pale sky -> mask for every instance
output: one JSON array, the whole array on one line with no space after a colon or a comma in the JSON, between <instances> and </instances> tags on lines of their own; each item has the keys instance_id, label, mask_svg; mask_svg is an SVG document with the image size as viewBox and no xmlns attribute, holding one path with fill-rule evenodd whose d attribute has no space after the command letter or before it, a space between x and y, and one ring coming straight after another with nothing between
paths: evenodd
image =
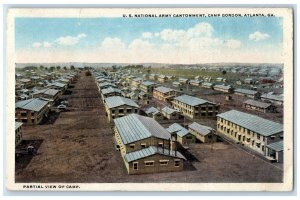
<instances>
[{"instance_id":1,"label":"pale sky","mask_svg":"<svg viewBox=\"0 0 300 200\"><path fill-rule=\"evenodd\" d=\"M18 63L35 62L76 62L147 63L151 62L162 63L178 63L185 64L225 62L282 63L282 18L275 18L258 17L254 18L211 18L207 19L191 18L70 18L16 18L15 25L15 47Z\"/></svg>"}]
</instances>

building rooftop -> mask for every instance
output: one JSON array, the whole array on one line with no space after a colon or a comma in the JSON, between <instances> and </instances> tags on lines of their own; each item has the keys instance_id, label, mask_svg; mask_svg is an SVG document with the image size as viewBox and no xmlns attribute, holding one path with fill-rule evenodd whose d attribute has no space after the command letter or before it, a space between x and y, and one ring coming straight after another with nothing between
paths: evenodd
<instances>
[{"instance_id":1,"label":"building rooftop","mask_svg":"<svg viewBox=\"0 0 300 200\"><path fill-rule=\"evenodd\" d=\"M59 90L51 89L45 89L42 93L47 95L54 96L59 93Z\"/></svg>"},{"instance_id":2,"label":"building rooftop","mask_svg":"<svg viewBox=\"0 0 300 200\"><path fill-rule=\"evenodd\" d=\"M265 146L277 152L283 151L284 146L283 145L283 140L279 140L281 141L275 142L267 145Z\"/></svg>"},{"instance_id":3,"label":"building rooftop","mask_svg":"<svg viewBox=\"0 0 300 200\"><path fill-rule=\"evenodd\" d=\"M141 83L141 85L150 86L151 86L154 85L152 86L156 85L156 83L149 81L145 81Z\"/></svg>"},{"instance_id":4,"label":"building rooftop","mask_svg":"<svg viewBox=\"0 0 300 200\"><path fill-rule=\"evenodd\" d=\"M21 122L15 122L15 130L22 126L23 123Z\"/></svg>"},{"instance_id":5,"label":"building rooftop","mask_svg":"<svg viewBox=\"0 0 300 200\"><path fill-rule=\"evenodd\" d=\"M199 133L204 136L212 132L214 129L210 127L199 124L199 123L194 122L188 126L191 129Z\"/></svg>"},{"instance_id":6,"label":"building rooftop","mask_svg":"<svg viewBox=\"0 0 300 200\"><path fill-rule=\"evenodd\" d=\"M115 93L121 93L121 90L116 88L110 87L109 87L105 89L100 90L102 91L100 92L104 95L111 93L117 92Z\"/></svg>"},{"instance_id":7,"label":"building rooftop","mask_svg":"<svg viewBox=\"0 0 300 200\"><path fill-rule=\"evenodd\" d=\"M203 81L202 86L206 86L210 87L214 85L213 83L208 82L204 82Z\"/></svg>"},{"instance_id":8,"label":"building rooftop","mask_svg":"<svg viewBox=\"0 0 300 200\"><path fill-rule=\"evenodd\" d=\"M159 112L159 110L158 109L154 107L151 107L149 108L145 111L147 115L148 114Z\"/></svg>"},{"instance_id":9,"label":"building rooftop","mask_svg":"<svg viewBox=\"0 0 300 200\"><path fill-rule=\"evenodd\" d=\"M53 86L61 88L65 87L67 85L65 83L55 82L53 83L51 83L50 86Z\"/></svg>"},{"instance_id":10,"label":"building rooftop","mask_svg":"<svg viewBox=\"0 0 300 200\"><path fill-rule=\"evenodd\" d=\"M143 81L143 79L138 77L131 80L134 81L139 82Z\"/></svg>"},{"instance_id":11,"label":"building rooftop","mask_svg":"<svg viewBox=\"0 0 300 200\"><path fill-rule=\"evenodd\" d=\"M169 126L166 130L170 133L172 133L177 132L184 128L184 126L183 128L180 124L176 123L173 123L173 124Z\"/></svg>"},{"instance_id":12,"label":"building rooftop","mask_svg":"<svg viewBox=\"0 0 300 200\"><path fill-rule=\"evenodd\" d=\"M267 108L272 105L269 103L262 102L249 99L250 100L246 100L246 101L242 103L245 104L246 104L262 108Z\"/></svg>"},{"instance_id":13,"label":"building rooftop","mask_svg":"<svg viewBox=\"0 0 300 200\"><path fill-rule=\"evenodd\" d=\"M179 82L187 82L189 80L186 78L179 78Z\"/></svg>"},{"instance_id":14,"label":"building rooftop","mask_svg":"<svg viewBox=\"0 0 300 200\"><path fill-rule=\"evenodd\" d=\"M107 86L117 87L116 86L116 85L112 83L108 82L102 82L104 83L100 83L99 86L101 88Z\"/></svg>"},{"instance_id":15,"label":"building rooftop","mask_svg":"<svg viewBox=\"0 0 300 200\"><path fill-rule=\"evenodd\" d=\"M271 94L264 94L260 96L262 97L260 98L262 98L278 101L282 101L283 103L283 96Z\"/></svg>"},{"instance_id":16,"label":"building rooftop","mask_svg":"<svg viewBox=\"0 0 300 200\"><path fill-rule=\"evenodd\" d=\"M175 133L181 137L185 136L185 135L189 134L189 131L185 128L179 124L177 123L175 123L171 125L166 129L169 133Z\"/></svg>"},{"instance_id":17,"label":"building rooftop","mask_svg":"<svg viewBox=\"0 0 300 200\"><path fill-rule=\"evenodd\" d=\"M220 88L221 89L228 90L232 88L230 85L215 85L214 88Z\"/></svg>"},{"instance_id":18,"label":"building rooftop","mask_svg":"<svg viewBox=\"0 0 300 200\"><path fill-rule=\"evenodd\" d=\"M202 82L199 80L198 80L192 79L194 80L190 80L190 83L194 83L199 84Z\"/></svg>"},{"instance_id":19,"label":"building rooftop","mask_svg":"<svg viewBox=\"0 0 300 200\"><path fill-rule=\"evenodd\" d=\"M48 104L48 101L42 100L38 98L32 98L34 99L30 99L16 102L15 107L15 108L19 108L33 111L39 111L43 108Z\"/></svg>"},{"instance_id":20,"label":"building rooftop","mask_svg":"<svg viewBox=\"0 0 300 200\"><path fill-rule=\"evenodd\" d=\"M151 137L155 137L168 140L170 139L170 135L158 122L151 118L135 114L131 114L120 118L114 119L114 122L117 129L124 144L128 144L134 142Z\"/></svg>"},{"instance_id":21,"label":"building rooftop","mask_svg":"<svg viewBox=\"0 0 300 200\"><path fill-rule=\"evenodd\" d=\"M166 106L166 107L163 108L162 111L168 114L171 114L175 112L179 112L176 110L171 108Z\"/></svg>"},{"instance_id":22,"label":"building rooftop","mask_svg":"<svg viewBox=\"0 0 300 200\"><path fill-rule=\"evenodd\" d=\"M230 110L232 111L225 112L217 115L217 116L250 130L264 136L269 136L278 133L283 132L283 125L263 118L257 116L242 112L234 110Z\"/></svg>"},{"instance_id":23,"label":"building rooftop","mask_svg":"<svg viewBox=\"0 0 300 200\"><path fill-rule=\"evenodd\" d=\"M251 95L254 95L258 93L257 91L245 89L237 88L239 89L235 89L235 93L239 93Z\"/></svg>"},{"instance_id":24,"label":"building rooftop","mask_svg":"<svg viewBox=\"0 0 300 200\"><path fill-rule=\"evenodd\" d=\"M195 106L207 103L209 103L213 104L213 103L206 100L191 96L187 95L183 95L179 96L173 99L179 101L183 103L191 106Z\"/></svg>"},{"instance_id":25,"label":"building rooftop","mask_svg":"<svg viewBox=\"0 0 300 200\"><path fill-rule=\"evenodd\" d=\"M161 86L154 89L155 90L156 90L162 93L167 93L175 90L173 90L173 89Z\"/></svg>"},{"instance_id":26,"label":"building rooftop","mask_svg":"<svg viewBox=\"0 0 300 200\"><path fill-rule=\"evenodd\" d=\"M105 97L105 102L108 107L109 108L113 108L118 107L122 105L126 105L134 107L139 108L139 104L138 106L133 100L123 97L119 96L114 96L106 98Z\"/></svg>"},{"instance_id":27,"label":"building rooftop","mask_svg":"<svg viewBox=\"0 0 300 200\"><path fill-rule=\"evenodd\" d=\"M127 162L130 162L134 161L147 157L157 154L159 154L169 156L186 160L186 159L180 152L176 151L176 153L172 150L160 148L160 147L151 146L147 148L146 148L136 151L126 154L124 158Z\"/></svg>"}]
</instances>

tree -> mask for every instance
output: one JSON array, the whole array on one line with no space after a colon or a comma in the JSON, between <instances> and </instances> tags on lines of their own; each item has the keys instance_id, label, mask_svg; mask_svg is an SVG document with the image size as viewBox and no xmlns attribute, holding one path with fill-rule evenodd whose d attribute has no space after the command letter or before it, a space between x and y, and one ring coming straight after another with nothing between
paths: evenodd
<instances>
[{"instance_id":1,"label":"tree","mask_svg":"<svg viewBox=\"0 0 300 200\"><path fill-rule=\"evenodd\" d=\"M116 72L115 71L117 70L117 66L115 65L112 66L112 71Z\"/></svg>"},{"instance_id":2,"label":"tree","mask_svg":"<svg viewBox=\"0 0 300 200\"><path fill-rule=\"evenodd\" d=\"M55 67L53 66L51 66L50 69L50 71L54 71Z\"/></svg>"},{"instance_id":3,"label":"tree","mask_svg":"<svg viewBox=\"0 0 300 200\"><path fill-rule=\"evenodd\" d=\"M70 67L71 70L75 70L75 68L72 64Z\"/></svg>"},{"instance_id":4,"label":"tree","mask_svg":"<svg viewBox=\"0 0 300 200\"><path fill-rule=\"evenodd\" d=\"M66 70L67 70L67 67L65 65L63 69Z\"/></svg>"},{"instance_id":5,"label":"tree","mask_svg":"<svg viewBox=\"0 0 300 200\"><path fill-rule=\"evenodd\" d=\"M222 73L224 75L227 73L226 70L223 70Z\"/></svg>"},{"instance_id":6,"label":"tree","mask_svg":"<svg viewBox=\"0 0 300 200\"><path fill-rule=\"evenodd\" d=\"M40 65L40 69L43 70L44 68L44 66L42 65Z\"/></svg>"},{"instance_id":7,"label":"tree","mask_svg":"<svg viewBox=\"0 0 300 200\"><path fill-rule=\"evenodd\" d=\"M151 66L148 66L147 71L146 69L148 76L151 72Z\"/></svg>"},{"instance_id":8,"label":"tree","mask_svg":"<svg viewBox=\"0 0 300 200\"><path fill-rule=\"evenodd\" d=\"M59 70L62 68L59 66L57 66L56 69Z\"/></svg>"},{"instance_id":9,"label":"tree","mask_svg":"<svg viewBox=\"0 0 300 200\"><path fill-rule=\"evenodd\" d=\"M90 71L86 71L85 74L87 76L91 76L91 72Z\"/></svg>"}]
</instances>

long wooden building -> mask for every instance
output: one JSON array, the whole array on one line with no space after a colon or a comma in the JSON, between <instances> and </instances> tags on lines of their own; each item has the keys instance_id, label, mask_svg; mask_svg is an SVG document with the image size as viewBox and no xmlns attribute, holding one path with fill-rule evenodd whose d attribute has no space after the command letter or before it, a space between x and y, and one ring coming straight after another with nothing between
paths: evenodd
<instances>
[{"instance_id":1,"label":"long wooden building","mask_svg":"<svg viewBox=\"0 0 300 200\"><path fill-rule=\"evenodd\" d=\"M183 170L183 162L185 158L181 153L176 150L176 143L172 141L169 133L157 122L151 118L135 114L131 114L114 120L115 126L114 130L116 146L120 151L126 167L128 174L138 174L151 173L166 172L179 171Z\"/></svg>"},{"instance_id":2,"label":"long wooden building","mask_svg":"<svg viewBox=\"0 0 300 200\"><path fill-rule=\"evenodd\" d=\"M122 117L126 115L134 113L138 113L140 107L132 100L124 97L118 96L113 96L111 97L105 98L104 100L106 112L107 117L109 122L112 122L112 120L117 118Z\"/></svg>"},{"instance_id":3,"label":"long wooden building","mask_svg":"<svg viewBox=\"0 0 300 200\"><path fill-rule=\"evenodd\" d=\"M170 88L165 87L161 86L161 87L154 88L153 93L153 98L167 102L169 102L173 100L176 95L176 91Z\"/></svg>"},{"instance_id":4,"label":"long wooden building","mask_svg":"<svg viewBox=\"0 0 300 200\"><path fill-rule=\"evenodd\" d=\"M283 139L283 125L260 117L255 115L250 114L234 110L232 110L217 115L217 131L222 135L236 142L242 143L242 144L263 155L266 155L266 146L272 143L277 142Z\"/></svg>"},{"instance_id":5,"label":"long wooden building","mask_svg":"<svg viewBox=\"0 0 300 200\"><path fill-rule=\"evenodd\" d=\"M20 101L18 101L15 105L15 117L16 121L17 121L29 124L37 124L41 122L44 117L46 117L49 111L49 106L48 108L49 102L50 101L43 100L38 98L35 98L26 100Z\"/></svg>"},{"instance_id":6,"label":"long wooden building","mask_svg":"<svg viewBox=\"0 0 300 200\"><path fill-rule=\"evenodd\" d=\"M191 96L187 95L182 95L177 97L172 101L172 106L177 110L181 111L183 115L192 119L196 118L215 117L218 113L219 107L220 106L212 102L210 102L206 100Z\"/></svg>"}]
</instances>

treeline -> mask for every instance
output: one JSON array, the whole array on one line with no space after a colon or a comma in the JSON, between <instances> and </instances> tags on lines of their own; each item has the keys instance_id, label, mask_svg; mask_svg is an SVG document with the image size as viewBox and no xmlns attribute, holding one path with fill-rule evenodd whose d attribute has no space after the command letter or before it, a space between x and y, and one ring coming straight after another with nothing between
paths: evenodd
<instances>
[{"instance_id":1,"label":"treeline","mask_svg":"<svg viewBox=\"0 0 300 200\"><path fill-rule=\"evenodd\" d=\"M142 65L128 65L123 67L125 69L141 69L145 67Z\"/></svg>"},{"instance_id":2,"label":"treeline","mask_svg":"<svg viewBox=\"0 0 300 200\"><path fill-rule=\"evenodd\" d=\"M54 66L46 67L42 65L38 66L26 66L22 69L25 70L38 70L36 69L45 70L51 71L58 70L62 70L60 69L66 70L68 69L68 67L64 66L63 67L59 66ZM73 70L76 68L72 65L70 66L69 69ZM90 69L90 67L85 67L85 69Z\"/></svg>"}]
</instances>

